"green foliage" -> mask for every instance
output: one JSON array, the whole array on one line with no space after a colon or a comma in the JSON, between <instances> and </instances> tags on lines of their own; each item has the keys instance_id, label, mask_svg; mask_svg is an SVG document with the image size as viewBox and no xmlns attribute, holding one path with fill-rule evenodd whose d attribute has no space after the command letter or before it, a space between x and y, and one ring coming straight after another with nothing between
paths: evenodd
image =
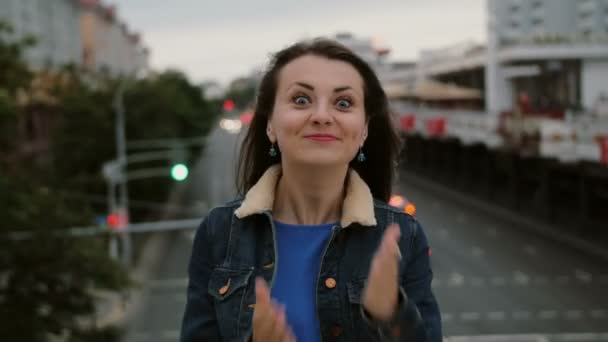
<instances>
[{"instance_id":1,"label":"green foliage","mask_svg":"<svg viewBox=\"0 0 608 342\"><path fill-rule=\"evenodd\" d=\"M36 42L32 37L28 37L17 39L11 39L10 36L13 31L9 25L0 21L0 71L0 88L13 95L17 89L28 86L31 77L31 73L22 58L23 51L32 45Z\"/></svg>"},{"instance_id":2,"label":"green foliage","mask_svg":"<svg viewBox=\"0 0 608 342\"><path fill-rule=\"evenodd\" d=\"M75 77L71 77L72 81L67 87L57 90L59 104L55 112L60 113L57 117L51 143L51 147L53 164L51 170L54 183L64 189L86 193L103 194L106 190L105 183L102 177L101 168L104 162L115 158L116 154L114 124L114 113L112 109L112 94L105 89L93 89L87 86Z\"/></svg>"},{"instance_id":3,"label":"green foliage","mask_svg":"<svg viewBox=\"0 0 608 342\"><path fill-rule=\"evenodd\" d=\"M163 138L177 138L198 137L206 135L210 130L215 119L213 113L211 113L199 87L192 85L182 73L178 71L170 70L137 82L127 91L125 102L128 115L127 130L130 139ZM155 124L142 125L143 122L159 123Z\"/></svg>"},{"instance_id":4,"label":"green foliage","mask_svg":"<svg viewBox=\"0 0 608 342\"><path fill-rule=\"evenodd\" d=\"M191 84L184 75L176 71L168 71L135 81L112 79L105 75L81 75L75 66L65 66L50 89L44 89L55 101L24 105L18 101L19 95L30 91L33 75L22 58L23 51L34 42L31 38L13 40L10 27L0 22L0 215L3 221L0 228L0 334L2 341L47 341L50 335L69 335L71 341L117 341L121 333L118 328L100 329L81 323L93 317L96 299L90 292L93 288L120 291L131 286L127 271L108 256L107 237L69 237L64 234L67 227L91 225L95 214L106 214L106 185L100 173L103 163L116 158L114 101L121 82L127 82L124 94L127 140L145 139L202 137L209 132L219 113L216 104L210 105L205 101L199 88ZM21 138L18 127L23 118L34 111L51 120L50 155L40 159L48 162L20 159L18 149ZM130 198L163 203L172 183L168 173L166 177L129 183ZM153 212L134 212L135 218L154 219ZM141 163L138 168L158 167L152 163ZM199 150L192 149L191 160L198 156ZM14 233L26 233L26 238L20 238Z\"/></svg>"},{"instance_id":5,"label":"green foliage","mask_svg":"<svg viewBox=\"0 0 608 342\"><path fill-rule=\"evenodd\" d=\"M6 341L46 341L47 334L59 335L67 331L76 335L87 332L86 328L78 322L77 317L91 317L95 308L95 299L89 292L92 288L118 290L130 285L128 274L119 264L108 258L103 239L70 237L63 233L66 226L78 226L87 222L88 213L74 212L65 198L49 189L33 185L23 179L1 177L0 182L0 206L3 211L3 223L0 227L0 321L8 324L0 324L0 335ZM24 232L34 234L23 239L15 239L14 233Z\"/></svg>"},{"instance_id":6,"label":"green foliage","mask_svg":"<svg viewBox=\"0 0 608 342\"><path fill-rule=\"evenodd\" d=\"M192 85L182 73L170 70L139 80L116 79L101 83L93 88L78 80L78 76L74 75L69 87L59 90L60 105L57 111L61 114L57 123L52 140L53 172L57 183L74 191L99 194L106 193L105 183L100 171L104 162L116 158L115 133L115 109L113 105L120 87L124 86L124 103L127 140L154 139L180 139L206 136L211 129L218 113L205 100L199 87ZM167 171L167 176L129 182L129 193L131 198L161 203L165 201L170 188L174 184ZM169 167L170 160L160 160L133 165L131 170L158 167ZM151 212L132 210L131 217L135 220L150 219ZM201 148L190 148L188 161L196 159L200 154ZM96 207L98 212L105 210L102 203ZM142 151L129 151L130 154Z\"/></svg>"},{"instance_id":7,"label":"green foliage","mask_svg":"<svg viewBox=\"0 0 608 342\"><path fill-rule=\"evenodd\" d=\"M0 121L0 153L5 153L10 149L15 147L14 143L16 136L16 125L18 112L14 102L14 98L17 90L28 85L31 79L31 73L21 57L24 50L33 44L32 38L16 39L11 39L10 36L13 31L9 25L0 21Z\"/></svg>"}]
</instances>

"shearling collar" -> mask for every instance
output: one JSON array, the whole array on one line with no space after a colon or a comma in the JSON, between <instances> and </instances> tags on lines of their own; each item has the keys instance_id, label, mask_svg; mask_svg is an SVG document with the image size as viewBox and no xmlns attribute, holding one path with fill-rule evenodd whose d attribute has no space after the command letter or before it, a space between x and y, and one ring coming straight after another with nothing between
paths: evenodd
<instances>
[{"instance_id":1,"label":"shearling collar","mask_svg":"<svg viewBox=\"0 0 608 342\"><path fill-rule=\"evenodd\" d=\"M356 222L364 226L375 226L376 222L374 211L373 197L369 188L363 179L359 176L357 172L351 169L349 173L345 196L342 208L342 216L340 221L341 227L347 227L351 224ZM272 211L275 195L275 190L282 173L280 165L276 164L268 168L259 180L247 193L244 200L234 214L239 218L243 218L253 214L262 213L266 211Z\"/></svg>"}]
</instances>

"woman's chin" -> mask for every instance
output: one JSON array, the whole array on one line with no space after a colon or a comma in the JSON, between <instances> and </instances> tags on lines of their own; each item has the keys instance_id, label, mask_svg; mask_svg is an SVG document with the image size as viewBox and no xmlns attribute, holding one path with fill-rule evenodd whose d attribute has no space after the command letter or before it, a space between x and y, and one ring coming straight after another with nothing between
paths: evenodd
<instances>
[{"instance_id":1,"label":"woman's chin","mask_svg":"<svg viewBox=\"0 0 608 342\"><path fill-rule=\"evenodd\" d=\"M337 158L334 156L327 156L319 155L317 156L311 156L307 158L299 158L296 160L291 160L288 162L292 162L296 165L304 166L309 167L334 167L347 166L349 163L349 161L342 159Z\"/></svg>"}]
</instances>

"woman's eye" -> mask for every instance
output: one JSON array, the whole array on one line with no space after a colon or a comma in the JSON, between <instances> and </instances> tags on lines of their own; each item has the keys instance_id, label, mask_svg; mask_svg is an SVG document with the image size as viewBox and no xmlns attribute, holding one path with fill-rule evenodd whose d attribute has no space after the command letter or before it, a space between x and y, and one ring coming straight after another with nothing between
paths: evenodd
<instances>
[{"instance_id":1,"label":"woman's eye","mask_svg":"<svg viewBox=\"0 0 608 342\"><path fill-rule=\"evenodd\" d=\"M336 104L339 108L343 109L347 109L351 107L353 102L348 99L339 99Z\"/></svg>"},{"instance_id":2,"label":"woman's eye","mask_svg":"<svg viewBox=\"0 0 608 342\"><path fill-rule=\"evenodd\" d=\"M293 98L293 102L298 105L306 105L310 103L310 99L306 96L298 95Z\"/></svg>"}]
</instances>

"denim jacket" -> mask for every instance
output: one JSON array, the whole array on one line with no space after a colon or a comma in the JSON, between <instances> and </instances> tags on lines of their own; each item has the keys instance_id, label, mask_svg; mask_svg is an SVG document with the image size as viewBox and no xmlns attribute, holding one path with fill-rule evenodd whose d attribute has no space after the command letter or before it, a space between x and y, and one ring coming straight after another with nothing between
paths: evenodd
<instances>
[{"instance_id":1,"label":"denim jacket","mask_svg":"<svg viewBox=\"0 0 608 342\"><path fill-rule=\"evenodd\" d=\"M430 266L428 241L419 223L411 216L378 200L374 200L367 185L355 171L351 169L348 178L340 223L334 227L329 241L325 247L317 280L316 307L323 341L421 341L440 342L442 338L439 308L431 289L432 271ZM248 192L243 200L237 200L211 210L196 232L189 267L189 281L186 306L181 331L181 342L210 341L242 341L250 339L252 332L252 319L255 306L254 277L261 276L272 286L276 269L280 262L276 257L277 248L272 213L275 188L281 174L280 166L271 166ZM385 229L390 223L398 223L401 228L400 250L402 255L399 273L399 303L394 317L389 321L381 322L371 319L362 308L361 299L372 259L378 247Z\"/></svg>"}]
</instances>

